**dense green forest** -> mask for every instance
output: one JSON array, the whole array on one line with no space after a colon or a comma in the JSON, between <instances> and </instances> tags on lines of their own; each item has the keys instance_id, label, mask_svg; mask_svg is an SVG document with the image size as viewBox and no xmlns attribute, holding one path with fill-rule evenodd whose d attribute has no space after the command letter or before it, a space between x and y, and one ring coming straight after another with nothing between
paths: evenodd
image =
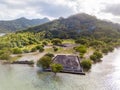
<instances>
[{"instance_id":1,"label":"dense green forest","mask_svg":"<svg viewBox=\"0 0 120 90\"><path fill-rule=\"evenodd\" d=\"M48 18L38 19L34 19L30 20L23 17L15 20L4 21L0 21L0 33L4 33L13 32L21 30L26 29L29 27L35 26L38 25L43 24L49 21L49 19Z\"/></svg>"},{"instance_id":2,"label":"dense green forest","mask_svg":"<svg viewBox=\"0 0 120 90\"><path fill-rule=\"evenodd\" d=\"M60 18L56 20L49 22L45 24L30 28L24 31L33 32L38 32L45 31L46 33L45 37L48 38L59 38L64 39L71 38L75 38L75 39L79 37L89 37L100 38L105 37L110 38L115 37L113 38L119 37L120 31L120 25L118 24L114 24L114 23L101 20L100 20L93 16L88 15L83 13L84 14L78 14L71 16L67 18Z\"/></svg>"}]
</instances>

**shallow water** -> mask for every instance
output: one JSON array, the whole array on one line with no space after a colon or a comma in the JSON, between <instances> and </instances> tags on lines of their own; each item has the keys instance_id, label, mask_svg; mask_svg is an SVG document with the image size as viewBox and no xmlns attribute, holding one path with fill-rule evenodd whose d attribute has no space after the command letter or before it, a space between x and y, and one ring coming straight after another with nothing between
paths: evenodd
<instances>
[{"instance_id":1,"label":"shallow water","mask_svg":"<svg viewBox=\"0 0 120 90\"><path fill-rule=\"evenodd\" d=\"M104 56L103 61L100 63L94 64L90 72L85 75L85 76L69 74L65 74L59 73L55 78L53 73L46 73L40 72L40 69L36 67L31 67L27 65L0 65L0 90L120 90L120 49L118 49L113 52L114 53L109 53L108 55Z\"/></svg>"}]
</instances>

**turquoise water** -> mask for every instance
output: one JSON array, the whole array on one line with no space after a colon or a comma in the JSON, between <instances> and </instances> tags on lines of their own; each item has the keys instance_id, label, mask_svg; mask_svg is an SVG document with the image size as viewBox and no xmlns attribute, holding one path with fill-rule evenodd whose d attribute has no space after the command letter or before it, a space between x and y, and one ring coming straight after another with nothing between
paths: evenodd
<instances>
[{"instance_id":1,"label":"turquoise water","mask_svg":"<svg viewBox=\"0 0 120 90\"><path fill-rule=\"evenodd\" d=\"M118 49L113 52L103 57L103 62L95 64L93 66L90 72L88 72L85 76L69 74L58 73L56 77L55 78L53 73L45 73L41 72L39 68L35 67L31 67L27 65L1 65L0 63L0 90L120 90L120 49Z\"/></svg>"}]
</instances>

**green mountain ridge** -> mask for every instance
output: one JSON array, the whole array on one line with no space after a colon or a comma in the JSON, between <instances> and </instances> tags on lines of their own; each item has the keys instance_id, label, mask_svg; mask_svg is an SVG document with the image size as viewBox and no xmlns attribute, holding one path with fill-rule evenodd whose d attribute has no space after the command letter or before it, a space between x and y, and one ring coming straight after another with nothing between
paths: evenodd
<instances>
[{"instance_id":1,"label":"green mountain ridge","mask_svg":"<svg viewBox=\"0 0 120 90\"><path fill-rule=\"evenodd\" d=\"M32 19L30 20L23 17L15 20L4 21L0 21L0 33L13 32L21 30L26 29L29 27L35 26L38 25L43 24L50 21L49 20L48 18L38 19Z\"/></svg>"},{"instance_id":2,"label":"green mountain ridge","mask_svg":"<svg viewBox=\"0 0 120 90\"><path fill-rule=\"evenodd\" d=\"M111 37L116 37L120 35L120 25L115 23L110 22L98 19L94 16L89 15L84 13L79 14L73 15L67 18L62 18L62 17L58 19L41 25L33 27L31 27L23 31L24 32L40 32L44 31L46 34L46 38L51 38L49 37L58 38L77 38L81 36L91 36L91 35L95 37L95 38L99 38L103 36L108 37L106 36Z\"/></svg>"}]
</instances>

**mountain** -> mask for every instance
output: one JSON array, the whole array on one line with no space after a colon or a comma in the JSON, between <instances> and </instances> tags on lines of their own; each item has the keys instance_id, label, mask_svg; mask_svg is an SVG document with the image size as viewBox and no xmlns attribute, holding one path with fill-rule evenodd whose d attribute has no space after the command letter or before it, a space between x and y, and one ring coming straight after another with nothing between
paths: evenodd
<instances>
[{"instance_id":1,"label":"mountain","mask_svg":"<svg viewBox=\"0 0 120 90\"><path fill-rule=\"evenodd\" d=\"M27 29L28 27L32 27L38 25L43 24L50 21L49 20L48 18L38 19L34 19L30 20L23 17L15 20L5 21L0 21L0 33L11 32L19 31L20 30Z\"/></svg>"},{"instance_id":2,"label":"mountain","mask_svg":"<svg viewBox=\"0 0 120 90\"><path fill-rule=\"evenodd\" d=\"M26 31L33 32L39 32L43 31L47 34L45 35L48 39L49 37L60 38L77 38L81 36L92 36L90 37L94 36L96 38L102 38L102 36L107 37L115 37L120 36L120 25L118 24L117 24L110 22L98 19L94 16L93 16L83 13L79 14L78 14L67 17L69 18L64 18L62 17L58 19L41 25L30 28L29 28L22 32L28 32Z\"/></svg>"}]
</instances>

